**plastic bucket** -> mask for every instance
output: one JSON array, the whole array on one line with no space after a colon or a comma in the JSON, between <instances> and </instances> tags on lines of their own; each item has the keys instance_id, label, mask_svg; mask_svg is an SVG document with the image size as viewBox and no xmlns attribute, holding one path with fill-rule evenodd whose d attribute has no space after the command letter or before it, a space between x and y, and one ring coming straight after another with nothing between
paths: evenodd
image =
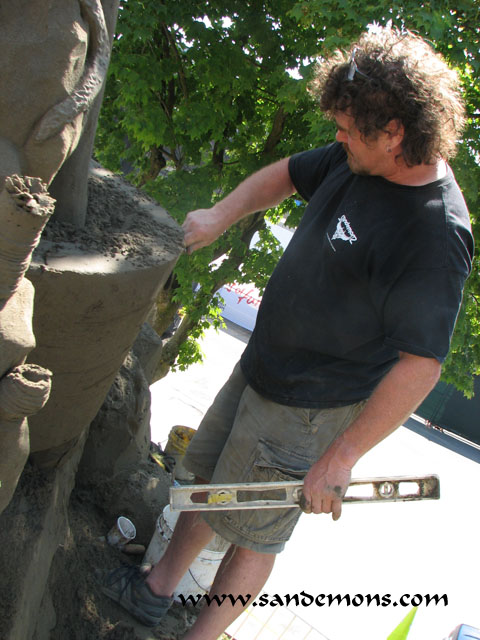
<instances>
[{"instance_id":1,"label":"plastic bucket","mask_svg":"<svg viewBox=\"0 0 480 640\"><path fill-rule=\"evenodd\" d=\"M224 539L216 535L210 543L204 548L193 562L179 583L173 595L176 601L180 601L178 594L185 596L208 593L213 582L215 575L229 545ZM168 504L157 519L156 529L143 559L143 563L156 564L166 550L176 524L179 514L171 512Z\"/></svg>"},{"instance_id":2,"label":"plastic bucket","mask_svg":"<svg viewBox=\"0 0 480 640\"><path fill-rule=\"evenodd\" d=\"M188 446L196 431L195 429L180 425L176 425L171 429L165 449L165 453L172 456L175 460L175 467L174 478L180 481L191 482L195 479L194 478L193 474L186 470L183 464L183 459Z\"/></svg>"}]
</instances>

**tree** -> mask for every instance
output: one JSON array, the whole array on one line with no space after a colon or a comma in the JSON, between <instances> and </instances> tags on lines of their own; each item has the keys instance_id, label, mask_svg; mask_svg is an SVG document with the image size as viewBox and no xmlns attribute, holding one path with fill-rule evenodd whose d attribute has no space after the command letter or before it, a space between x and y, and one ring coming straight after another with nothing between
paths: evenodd
<instances>
[{"instance_id":1,"label":"tree","mask_svg":"<svg viewBox=\"0 0 480 640\"><path fill-rule=\"evenodd\" d=\"M95 151L100 161L113 170L131 169L129 177L156 198L180 223L189 210L209 206L257 168L296 152L332 141L334 128L317 110L307 89L317 55L326 56L336 48L347 47L369 23L392 21L420 31L437 44L439 49L459 70L465 82L469 113L469 126L455 167L475 222L477 217L480 179L478 121L480 103L477 54L479 46L478 9L472 3L460 0L456 9L448 9L446 1L415 3L411 0L378 5L360 0L274 0L163 1L125 0L121 3L117 32ZM183 319L179 329L165 346L162 367L167 370L176 360L182 368L200 356L196 340L210 322L220 323L219 308L214 292L226 282L254 282L262 290L281 252L265 221L286 218L286 225L296 226L304 206L291 198L276 209L257 213L242 221L211 246L189 257L182 256L159 302L165 323L156 327L160 334L178 309L182 309ZM475 276L470 279L450 358L445 367L445 379L468 391L472 374L480 371L479 321L478 306L480 291L477 263ZM259 231L261 241L252 249L248 248L255 231Z\"/></svg>"}]
</instances>

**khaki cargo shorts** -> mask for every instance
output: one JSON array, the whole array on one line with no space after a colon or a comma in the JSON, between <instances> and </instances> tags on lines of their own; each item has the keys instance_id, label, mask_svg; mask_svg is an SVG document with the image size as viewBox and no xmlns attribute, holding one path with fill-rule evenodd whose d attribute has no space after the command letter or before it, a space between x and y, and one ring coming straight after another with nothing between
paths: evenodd
<instances>
[{"instance_id":1,"label":"khaki cargo shorts","mask_svg":"<svg viewBox=\"0 0 480 640\"><path fill-rule=\"evenodd\" d=\"M230 378L218 394L205 416L187 450L183 465L198 477L212 483L288 481L303 479L313 463L317 461L335 439L344 431L363 408L364 401L349 406L329 409L312 409L291 407L278 404L259 395L247 383L238 363ZM283 549L302 513L298 508L274 508L230 511L202 512L204 518L214 531L231 543L260 552L277 553Z\"/></svg>"}]
</instances>

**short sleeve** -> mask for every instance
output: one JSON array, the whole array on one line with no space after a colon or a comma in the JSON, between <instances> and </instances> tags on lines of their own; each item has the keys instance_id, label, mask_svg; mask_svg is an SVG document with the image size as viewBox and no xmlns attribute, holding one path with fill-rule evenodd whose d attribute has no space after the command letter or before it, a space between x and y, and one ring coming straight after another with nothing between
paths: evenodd
<instances>
[{"instance_id":1,"label":"short sleeve","mask_svg":"<svg viewBox=\"0 0 480 640\"><path fill-rule=\"evenodd\" d=\"M451 339L462 300L462 292L465 281L465 275L446 269L418 269L406 272L392 287L385 301L384 310L385 343L398 350L420 356L436 358L440 362L444 361L449 349Z\"/></svg>"},{"instance_id":2,"label":"short sleeve","mask_svg":"<svg viewBox=\"0 0 480 640\"><path fill-rule=\"evenodd\" d=\"M318 187L329 173L339 164L345 160L345 153L341 145L337 143L333 143L325 147L314 149L296 154L292 156L289 161L289 171L291 179L298 193L308 202L311 198Z\"/></svg>"}]
</instances>

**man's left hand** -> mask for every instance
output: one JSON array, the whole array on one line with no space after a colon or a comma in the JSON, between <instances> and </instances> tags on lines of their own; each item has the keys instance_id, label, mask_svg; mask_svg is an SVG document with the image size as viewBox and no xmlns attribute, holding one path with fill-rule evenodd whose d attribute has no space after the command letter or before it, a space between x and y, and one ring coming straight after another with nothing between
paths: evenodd
<instances>
[{"instance_id":1,"label":"man's left hand","mask_svg":"<svg viewBox=\"0 0 480 640\"><path fill-rule=\"evenodd\" d=\"M341 514L342 508L342 500L348 488L351 478L351 469L332 459L328 456L324 456L313 465L305 477L303 491L303 498L301 502L301 508L306 513L331 513L333 520L338 520Z\"/></svg>"}]
</instances>

